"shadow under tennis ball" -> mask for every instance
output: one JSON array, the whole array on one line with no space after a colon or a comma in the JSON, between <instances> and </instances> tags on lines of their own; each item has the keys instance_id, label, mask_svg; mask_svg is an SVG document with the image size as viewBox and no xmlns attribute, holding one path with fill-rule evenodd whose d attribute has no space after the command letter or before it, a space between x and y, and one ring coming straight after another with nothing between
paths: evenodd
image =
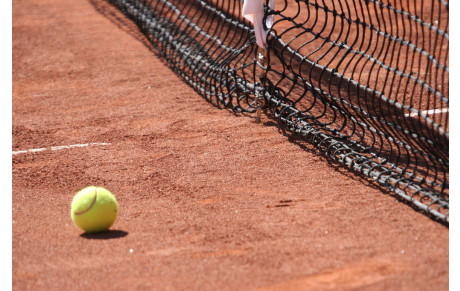
<instances>
[{"instance_id":1,"label":"shadow under tennis ball","mask_svg":"<svg viewBox=\"0 0 460 291\"><path fill-rule=\"evenodd\" d=\"M128 232L127 232L120 230L110 230L106 231L97 233L82 233L80 236L87 239L98 239L102 240L111 239L115 239L124 237L128 235Z\"/></svg>"}]
</instances>

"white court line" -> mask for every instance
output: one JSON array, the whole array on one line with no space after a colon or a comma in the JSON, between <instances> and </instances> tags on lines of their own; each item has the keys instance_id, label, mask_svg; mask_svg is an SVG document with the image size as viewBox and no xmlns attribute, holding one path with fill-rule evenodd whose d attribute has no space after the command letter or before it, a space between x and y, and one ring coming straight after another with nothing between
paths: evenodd
<instances>
[{"instance_id":1,"label":"white court line","mask_svg":"<svg viewBox=\"0 0 460 291\"><path fill-rule=\"evenodd\" d=\"M53 151L66 149L77 148L92 146L99 146L110 145L110 143L88 143L86 144L79 144L60 146L55 146L48 148L41 148L24 150L14 151L13 150L12 155L15 155L29 153L41 152L49 150Z\"/></svg>"},{"instance_id":2,"label":"white court line","mask_svg":"<svg viewBox=\"0 0 460 291\"><path fill-rule=\"evenodd\" d=\"M421 111L421 116L425 117L429 115L436 114L444 113L449 111L449 108L443 108L441 109L433 109L429 110ZM418 113L416 112L413 112L405 114L405 117L414 117L418 116Z\"/></svg>"}]
</instances>

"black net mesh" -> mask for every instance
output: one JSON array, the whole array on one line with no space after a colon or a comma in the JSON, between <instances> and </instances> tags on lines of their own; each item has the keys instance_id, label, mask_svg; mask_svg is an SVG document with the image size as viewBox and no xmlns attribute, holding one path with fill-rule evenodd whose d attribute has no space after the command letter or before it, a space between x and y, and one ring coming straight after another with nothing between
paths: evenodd
<instances>
[{"instance_id":1,"label":"black net mesh","mask_svg":"<svg viewBox=\"0 0 460 291\"><path fill-rule=\"evenodd\" d=\"M265 5L265 22L271 15L274 20L272 28L268 27L266 51L257 47L252 25L241 16L243 2L226 0L188 1L173 1L109 0L136 23L149 42L182 78L212 104L244 114L253 113L258 118L262 108L267 115L279 121L280 125L302 141L311 143L332 160L361 175L371 178L414 207L447 224L449 220L448 77L448 20L449 4L443 1L412 0L378 1L367 0L275 1L275 8Z\"/></svg>"}]
</instances>

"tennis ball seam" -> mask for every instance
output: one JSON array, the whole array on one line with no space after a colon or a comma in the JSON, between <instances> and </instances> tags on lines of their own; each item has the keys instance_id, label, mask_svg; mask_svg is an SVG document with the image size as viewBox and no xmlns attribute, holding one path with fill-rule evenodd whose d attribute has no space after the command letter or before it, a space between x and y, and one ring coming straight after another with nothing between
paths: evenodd
<instances>
[{"instance_id":1,"label":"tennis ball seam","mask_svg":"<svg viewBox=\"0 0 460 291\"><path fill-rule=\"evenodd\" d=\"M78 212L74 212L74 215L81 215L87 212L92 209L92 208L96 202L97 198L97 190L98 190L96 186L95 191L95 193L94 198L92 202L88 208L82 211Z\"/></svg>"}]
</instances>

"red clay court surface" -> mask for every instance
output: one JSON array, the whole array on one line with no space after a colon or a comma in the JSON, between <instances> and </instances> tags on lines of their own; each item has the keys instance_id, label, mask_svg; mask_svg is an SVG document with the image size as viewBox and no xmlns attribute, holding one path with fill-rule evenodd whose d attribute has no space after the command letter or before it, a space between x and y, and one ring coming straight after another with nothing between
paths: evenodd
<instances>
[{"instance_id":1,"label":"red clay court surface","mask_svg":"<svg viewBox=\"0 0 460 291\"><path fill-rule=\"evenodd\" d=\"M140 41L135 32L127 30L96 10L106 2L99 1L24 0L13 2L13 78L12 113L13 162L12 225L12 281L14 290L101 290L111 288L117 290L447 290L449 282L449 229L383 192L372 183L328 162L313 146L293 142L266 118L258 125L253 118L217 109L208 103L176 76L160 58ZM70 217L70 203L75 192L91 184L105 186L117 196L120 207L119 216L110 232L99 235L86 235L72 224ZM86 143L89 146L52 148Z\"/></svg>"}]
</instances>

